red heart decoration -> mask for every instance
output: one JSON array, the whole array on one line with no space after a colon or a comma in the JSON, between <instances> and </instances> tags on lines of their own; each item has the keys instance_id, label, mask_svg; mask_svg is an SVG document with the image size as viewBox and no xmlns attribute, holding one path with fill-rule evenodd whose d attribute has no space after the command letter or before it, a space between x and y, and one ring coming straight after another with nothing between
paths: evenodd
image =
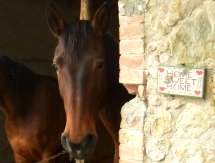
<instances>
[{"instance_id":1,"label":"red heart decoration","mask_svg":"<svg viewBox=\"0 0 215 163\"><path fill-rule=\"evenodd\" d=\"M202 92L199 91L194 91L196 95L198 95Z\"/></svg>"},{"instance_id":2,"label":"red heart decoration","mask_svg":"<svg viewBox=\"0 0 215 163\"><path fill-rule=\"evenodd\" d=\"M164 91L165 89L165 87L159 87L160 91Z\"/></svg>"},{"instance_id":3,"label":"red heart decoration","mask_svg":"<svg viewBox=\"0 0 215 163\"><path fill-rule=\"evenodd\" d=\"M202 75L203 71L199 70L198 70L196 72L198 75Z\"/></svg>"},{"instance_id":4,"label":"red heart decoration","mask_svg":"<svg viewBox=\"0 0 215 163\"><path fill-rule=\"evenodd\" d=\"M164 71L164 68L159 68L159 71L162 72Z\"/></svg>"}]
</instances>

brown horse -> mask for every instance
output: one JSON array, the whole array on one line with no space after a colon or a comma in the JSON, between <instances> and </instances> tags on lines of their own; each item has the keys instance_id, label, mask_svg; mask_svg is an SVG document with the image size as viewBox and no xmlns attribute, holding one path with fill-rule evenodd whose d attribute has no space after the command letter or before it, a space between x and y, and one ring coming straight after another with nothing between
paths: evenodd
<instances>
[{"instance_id":1,"label":"brown horse","mask_svg":"<svg viewBox=\"0 0 215 163\"><path fill-rule=\"evenodd\" d=\"M120 125L120 110L122 106L126 101L130 100L133 96L129 95L124 87L118 81L119 75L119 62L118 43L106 32L110 21L110 10L108 4L104 3L97 11L92 21L82 20L67 23L55 7L51 4L47 9L47 16L48 24L52 32L58 39L58 44L54 56L53 62L56 66L57 70L60 93L63 98L66 114L66 124L65 129L61 137L61 141L64 148L69 152L71 156L77 159L84 159L92 155L96 146L98 137L96 126L98 117L100 118L107 130L113 139L115 147L114 163L119 162L119 148L118 133Z\"/></svg>"},{"instance_id":2,"label":"brown horse","mask_svg":"<svg viewBox=\"0 0 215 163\"><path fill-rule=\"evenodd\" d=\"M10 59L4 55L0 55L0 110L4 113L6 121L5 126L6 134L9 142L14 152L14 158L17 163L34 163L38 161L46 159L63 151L60 140L60 137L65 125L66 120L65 117L65 113L63 103L59 93L57 80L47 76L38 75L23 65ZM65 154L52 160L44 162L69 162L69 159Z\"/></svg>"}]
</instances>

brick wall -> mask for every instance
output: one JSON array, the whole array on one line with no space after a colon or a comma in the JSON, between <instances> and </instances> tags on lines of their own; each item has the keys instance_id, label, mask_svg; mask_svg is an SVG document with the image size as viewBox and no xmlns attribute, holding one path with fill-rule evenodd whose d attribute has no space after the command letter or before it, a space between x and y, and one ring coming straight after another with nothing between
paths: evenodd
<instances>
[{"instance_id":1,"label":"brick wall","mask_svg":"<svg viewBox=\"0 0 215 163\"><path fill-rule=\"evenodd\" d=\"M133 94L138 94L138 90L139 86L144 85L146 81L145 82L144 75L144 63L146 59L144 53L144 18L142 14L138 15L126 16L128 15L121 13L123 14L119 14L119 18L120 28L119 32L120 40L120 55L121 53L120 60L120 76L119 81L124 84L128 91ZM119 2L119 8L121 12L120 13L124 10L125 4Z\"/></svg>"},{"instance_id":2,"label":"brick wall","mask_svg":"<svg viewBox=\"0 0 215 163\"><path fill-rule=\"evenodd\" d=\"M121 124L121 128L119 132L120 149L120 163L139 163L143 162L144 156L144 135L143 128L146 109L146 106L144 101L145 97L144 92L146 84L145 74L146 70L145 63L147 60L146 56L144 53L144 24L143 3L138 4L137 2L119 1L119 22L120 26L119 30L120 42L120 75L119 82L124 84L129 93L137 95L137 97L124 105L121 112L122 120Z\"/></svg>"}]
</instances>

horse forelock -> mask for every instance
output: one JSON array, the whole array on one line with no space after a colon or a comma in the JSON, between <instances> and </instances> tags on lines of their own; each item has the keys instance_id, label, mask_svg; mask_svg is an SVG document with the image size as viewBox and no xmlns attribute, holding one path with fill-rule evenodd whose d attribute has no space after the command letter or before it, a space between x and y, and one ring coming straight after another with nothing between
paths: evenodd
<instances>
[{"instance_id":1,"label":"horse forelock","mask_svg":"<svg viewBox=\"0 0 215 163\"><path fill-rule=\"evenodd\" d=\"M93 44L88 44L92 41L96 44L96 40L88 40L90 39L90 34L94 33L93 32L93 29L91 25L91 22L86 20L82 20L80 21L74 21L66 25L65 29L63 32L61 37L62 41L62 45L61 45L64 50L63 58L65 58L64 60L67 64L72 66L73 70L77 70L77 65L79 61L79 59L84 56L82 55L87 55L86 51L82 51L87 49L87 45L91 45ZM102 43L105 53L105 59L107 62L107 66L108 72L107 74L110 79L110 82L113 82L118 81L118 73L119 65L118 61L119 59L118 42L113 38L111 34L108 32L101 36L101 40L97 40L98 41Z\"/></svg>"},{"instance_id":2,"label":"horse forelock","mask_svg":"<svg viewBox=\"0 0 215 163\"><path fill-rule=\"evenodd\" d=\"M92 30L91 24L89 21L85 20L80 20L82 21L74 21L70 23L66 26L64 31L62 34L62 38L64 49L64 53L66 60L66 62L71 62L72 66L75 67L77 63L79 58L81 57L83 49L85 44L88 39L89 32Z\"/></svg>"}]
</instances>

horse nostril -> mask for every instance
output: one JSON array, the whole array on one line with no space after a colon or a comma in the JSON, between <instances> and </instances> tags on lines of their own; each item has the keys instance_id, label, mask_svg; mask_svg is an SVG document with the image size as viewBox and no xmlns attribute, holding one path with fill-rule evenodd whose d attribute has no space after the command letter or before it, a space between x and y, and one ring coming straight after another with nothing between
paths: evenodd
<instances>
[{"instance_id":1,"label":"horse nostril","mask_svg":"<svg viewBox=\"0 0 215 163\"><path fill-rule=\"evenodd\" d=\"M72 150L68 142L67 138L64 133L62 133L61 138L61 143L63 147L66 151L71 152Z\"/></svg>"},{"instance_id":2,"label":"horse nostril","mask_svg":"<svg viewBox=\"0 0 215 163\"><path fill-rule=\"evenodd\" d=\"M90 134L88 134L82 139L81 144L82 149L84 149L88 152L86 153L92 153L94 150L97 143L97 139L94 135Z\"/></svg>"},{"instance_id":3,"label":"horse nostril","mask_svg":"<svg viewBox=\"0 0 215 163\"><path fill-rule=\"evenodd\" d=\"M84 147L88 145L89 143L93 141L94 136L91 134L87 134L84 138L81 143L82 147Z\"/></svg>"},{"instance_id":4,"label":"horse nostril","mask_svg":"<svg viewBox=\"0 0 215 163\"><path fill-rule=\"evenodd\" d=\"M85 135L81 142L77 144L73 143L65 134L62 134L61 137L61 141L62 145L66 151L70 154L72 158L81 159L89 157L93 153L97 143L97 139L94 135L90 134Z\"/></svg>"}]
</instances>

